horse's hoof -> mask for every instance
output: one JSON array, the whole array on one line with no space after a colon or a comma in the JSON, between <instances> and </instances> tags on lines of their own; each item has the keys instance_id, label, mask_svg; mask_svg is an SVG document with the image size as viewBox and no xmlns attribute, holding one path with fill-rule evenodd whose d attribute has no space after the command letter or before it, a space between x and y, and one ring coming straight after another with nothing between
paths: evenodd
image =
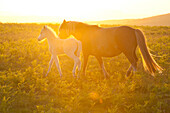
<instances>
[{"instance_id":1,"label":"horse's hoof","mask_svg":"<svg viewBox=\"0 0 170 113\"><path fill-rule=\"evenodd\" d=\"M85 76L85 72L84 73L83 71L82 76Z\"/></svg>"},{"instance_id":2,"label":"horse's hoof","mask_svg":"<svg viewBox=\"0 0 170 113\"><path fill-rule=\"evenodd\" d=\"M63 77L63 75L60 75L60 79L64 78Z\"/></svg>"},{"instance_id":3,"label":"horse's hoof","mask_svg":"<svg viewBox=\"0 0 170 113\"><path fill-rule=\"evenodd\" d=\"M127 71L126 75L126 79L127 78L130 76L131 72L132 71Z\"/></svg>"},{"instance_id":4,"label":"horse's hoof","mask_svg":"<svg viewBox=\"0 0 170 113\"><path fill-rule=\"evenodd\" d=\"M109 76L105 76L104 79L109 79Z\"/></svg>"},{"instance_id":5,"label":"horse's hoof","mask_svg":"<svg viewBox=\"0 0 170 113\"><path fill-rule=\"evenodd\" d=\"M81 79L80 78L80 76L77 76L77 80Z\"/></svg>"},{"instance_id":6,"label":"horse's hoof","mask_svg":"<svg viewBox=\"0 0 170 113\"><path fill-rule=\"evenodd\" d=\"M73 74L73 78L76 78L76 76L74 72Z\"/></svg>"},{"instance_id":7,"label":"horse's hoof","mask_svg":"<svg viewBox=\"0 0 170 113\"><path fill-rule=\"evenodd\" d=\"M48 75L47 73L44 77L46 78Z\"/></svg>"},{"instance_id":8,"label":"horse's hoof","mask_svg":"<svg viewBox=\"0 0 170 113\"><path fill-rule=\"evenodd\" d=\"M85 73L80 73L78 76L80 80L81 77L81 79L86 77Z\"/></svg>"},{"instance_id":9,"label":"horse's hoof","mask_svg":"<svg viewBox=\"0 0 170 113\"><path fill-rule=\"evenodd\" d=\"M133 75L133 72L127 72L125 77L126 79L130 79Z\"/></svg>"},{"instance_id":10,"label":"horse's hoof","mask_svg":"<svg viewBox=\"0 0 170 113\"><path fill-rule=\"evenodd\" d=\"M109 79L110 77L110 76L108 73L104 74L105 78L105 79Z\"/></svg>"}]
</instances>

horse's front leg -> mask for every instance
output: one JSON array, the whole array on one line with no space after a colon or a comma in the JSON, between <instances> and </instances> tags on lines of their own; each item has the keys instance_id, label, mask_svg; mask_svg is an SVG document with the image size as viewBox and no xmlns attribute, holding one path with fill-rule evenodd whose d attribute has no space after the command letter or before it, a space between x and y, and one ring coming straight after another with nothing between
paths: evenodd
<instances>
[{"instance_id":1,"label":"horse's front leg","mask_svg":"<svg viewBox=\"0 0 170 113\"><path fill-rule=\"evenodd\" d=\"M87 54L82 54L84 55L84 59L83 70L83 75L85 75L86 68L88 60L89 55Z\"/></svg>"},{"instance_id":2,"label":"horse's front leg","mask_svg":"<svg viewBox=\"0 0 170 113\"><path fill-rule=\"evenodd\" d=\"M61 78L62 76L62 72L60 67L59 62L57 55L54 55L53 57L55 62L60 75Z\"/></svg>"},{"instance_id":3,"label":"horse's front leg","mask_svg":"<svg viewBox=\"0 0 170 113\"><path fill-rule=\"evenodd\" d=\"M103 62L102 58L98 56L95 56L99 63L101 68L102 68L103 73L106 79L107 77L108 79L109 75L106 70Z\"/></svg>"},{"instance_id":4,"label":"horse's front leg","mask_svg":"<svg viewBox=\"0 0 170 113\"><path fill-rule=\"evenodd\" d=\"M133 76L133 70L132 72L133 66L131 64L127 71L126 76L126 78L128 78L132 76Z\"/></svg>"},{"instance_id":5,"label":"horse's front leg","mask_svg":"<svg viewBox=\"0 0 170 113\"><path fill-rule=\"evenodd\" d=\"M50 71L53 64L53 60L54 62L53 57L52 55L51 58L51 59L49 63L49 66L46 76L48 75Z\"/></svg>"}]
</instances>

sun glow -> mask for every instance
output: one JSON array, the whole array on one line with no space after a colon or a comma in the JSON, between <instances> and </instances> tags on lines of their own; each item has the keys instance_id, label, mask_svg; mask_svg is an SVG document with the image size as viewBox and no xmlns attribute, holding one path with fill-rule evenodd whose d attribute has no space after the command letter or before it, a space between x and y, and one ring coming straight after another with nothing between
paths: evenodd
<instances>
[{"instance_id":1,"label":"sun glow","mask_svg":"<svg viewBox=\"0 0 170 113\"><path fill-rule=\"evenodd\" d=\"M0 21L4 20L5 21L27 22L31 21L34 22L56 22L56 21L60 22L64 19L68 20L83 21L98 20L119 19L137 18L141 18L170 12L170 8L169 7L170 1L166 0L162 3L161 0L157 0L157 1L153 0L147 1L149 0L135 0L137 1L131 0L99 0L83 0L85 1L77 0L50 0L46 1L38 0L31 0L27 1L21 0L0 0ZM9 16L13 18L6 18L6 16Z\"/></svg>"}]
</instances>

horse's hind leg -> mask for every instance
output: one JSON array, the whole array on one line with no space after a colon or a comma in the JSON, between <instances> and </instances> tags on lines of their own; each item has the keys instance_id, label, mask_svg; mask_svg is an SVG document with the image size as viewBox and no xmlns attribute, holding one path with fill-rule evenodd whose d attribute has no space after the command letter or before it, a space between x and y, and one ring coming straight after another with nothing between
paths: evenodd
<instances>
[{"instance_id":1,"label":"horse's hind leg","mask_svg":"<svg viewBox=\"0 0 170 113\"><path fill-rule=\"evenodd\" d=\"M132 67L132 65L130 65L130 67L128 69L126 73L126 77L129 77L131 75L131 71L133 76Z\"/></svg>"},{"instance_id":2,"label":"horse's hind leg","mask_svg":"<svg viewBox=\"0 0 170 113\"><path fill-rule=\"evenodd\" d=\"M126 74L126 77L129 77L131 75L131 71L133 76L132 68L134 72L135 71L137 70L137 63L138 59L136 55L135 51L131 54L125 53L126 58L127 57L131 64Z\"/></svg>"}]
</instances>

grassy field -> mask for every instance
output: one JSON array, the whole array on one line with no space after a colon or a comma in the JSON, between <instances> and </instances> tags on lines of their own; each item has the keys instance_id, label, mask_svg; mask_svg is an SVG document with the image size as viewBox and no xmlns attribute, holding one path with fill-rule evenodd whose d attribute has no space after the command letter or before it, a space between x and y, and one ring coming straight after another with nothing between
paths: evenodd
<instances>
[{"instance_id":1,"label":"grassy field","mask_svg":"<svg viewBox=\"0 0 170 113\"><path fill-rule=\"evenodd\" d=\"M103 58L107 70L111 76L110 79L104 79L96 59L92 55L89 59L85 78L81 78L77 80L72 77L73 60L64 55L59 57L61 67L64 77L60 80L59 74L55 65L54 64L48 77L44 77L47 71L50 58L47 41L42 43L38 43L37 39L41 30L44 25L42 24L1 24L0 25L0 113L48 113L169 113L170 111L170 27L160 27L138 26L131 26L134 28L139 28L145 33L151 53L155 55L154 58L160 66L164 69L162 74L156 73L155 78L144 71L139 51L136 52L139 59L138 64L138 70L131 79L127 80L125 78L125 74L130 64L125 56L122 54L113 58ZM50 24L48 25L53 28L57 33L58 25ZM103 27L110 27L115 25L100 25Z\"/></svg>"}]
</instances>

